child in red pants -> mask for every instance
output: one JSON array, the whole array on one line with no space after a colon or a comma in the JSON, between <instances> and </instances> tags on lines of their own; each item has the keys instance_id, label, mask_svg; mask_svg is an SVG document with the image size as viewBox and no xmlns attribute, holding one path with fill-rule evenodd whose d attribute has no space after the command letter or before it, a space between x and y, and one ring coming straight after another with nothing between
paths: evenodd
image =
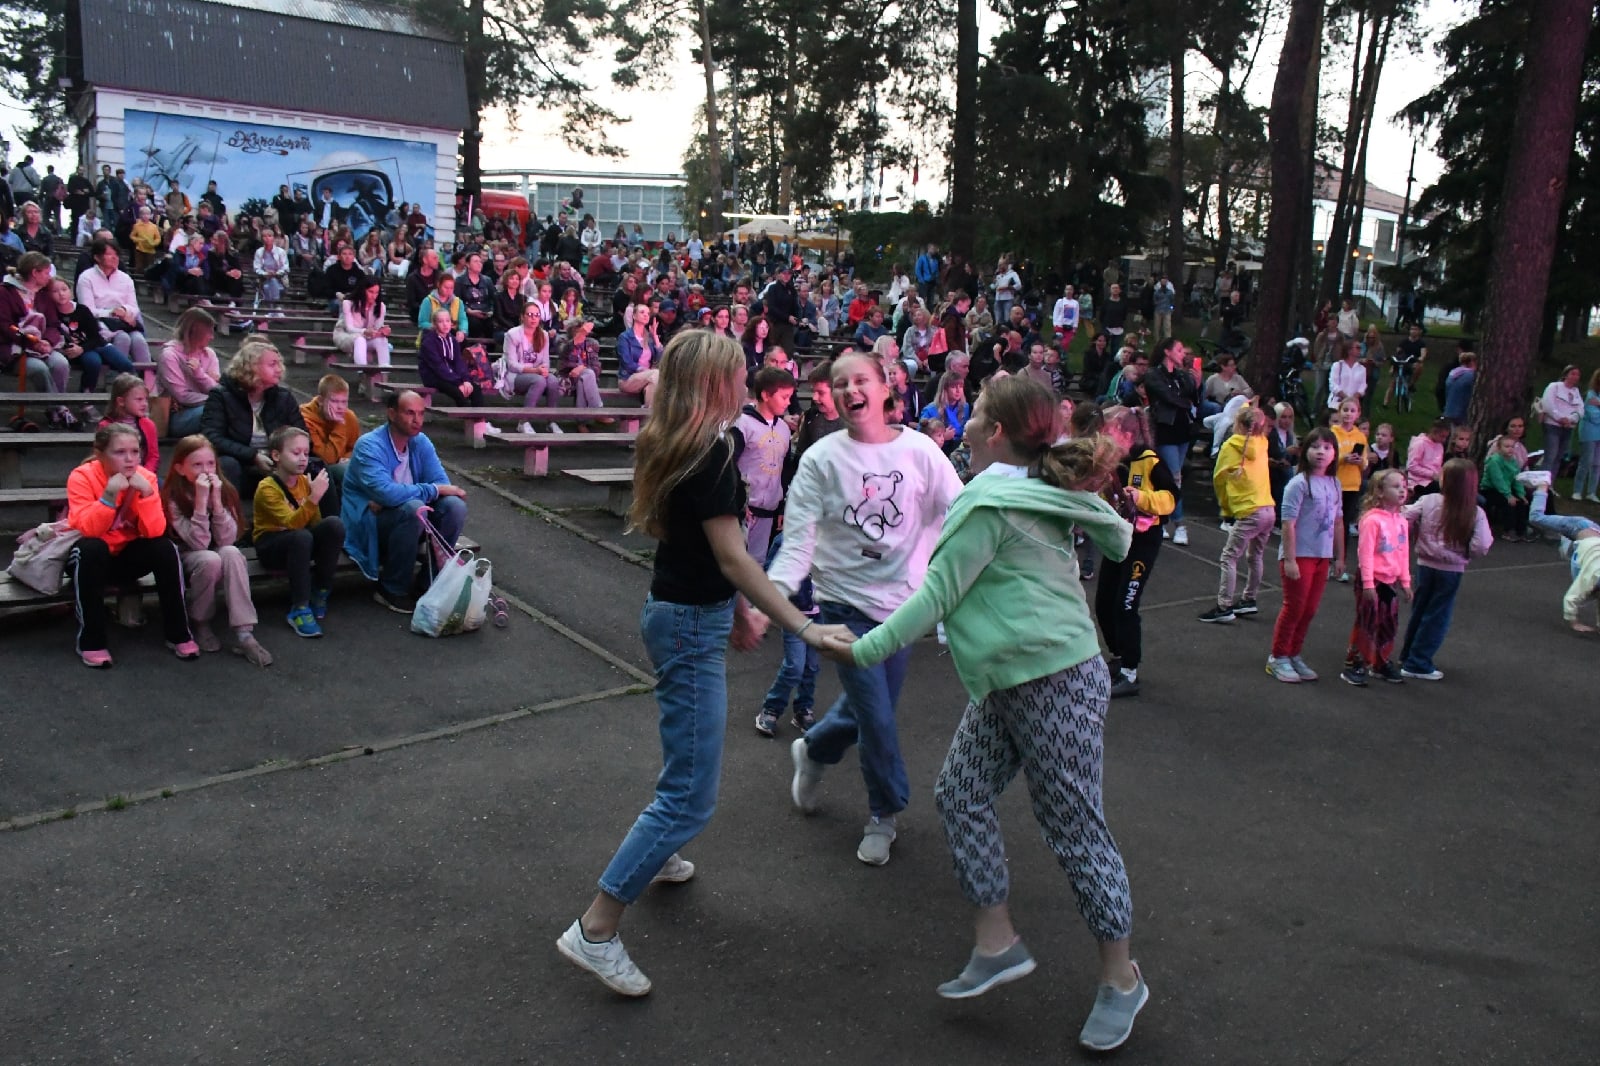
<instances>
[{"instance_id":1,"label":"child in red pants","mask_svg":"<svg viewBox=\"0 0 1600 1066\"><path fill-rule=\"evenodd\" d=\"M1338 453L1338 442L1330 430L1318 428L1304 437L1297 473L1285 486L1282 507L1282 539L1280 549L1280 573L1284 599L1275 625L1266 672L1285 684L1316 680L1318 675L1300 658L1307 632L1320 604L1329 573L1330 559L1338 572L1345 570L1346 546L1340 480L1329 472Z\"/></svg>"}]
</instances>

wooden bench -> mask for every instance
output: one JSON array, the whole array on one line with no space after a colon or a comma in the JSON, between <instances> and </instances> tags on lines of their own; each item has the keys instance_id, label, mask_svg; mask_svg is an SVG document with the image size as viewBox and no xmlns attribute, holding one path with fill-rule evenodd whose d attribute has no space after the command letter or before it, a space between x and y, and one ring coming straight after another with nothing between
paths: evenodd
<instances>
[{"instance_id":1,"label":"wooden bench","mask_svg":"<svg viewBox=\"0 0 1600 1066\"><path fill-rule=\"evenodd\" d=\"M463 421L466 443L475 448L484 448L487 436L486 427L493 422L533 422L582 423L604 418L621 423L621 432L637 434L641 420L649 416L649 410L641 407L562 408L507 406L496 405L481 407L430 407L429 414Z\"/></svg>"},{"instance_id":2,"label":"wooden bench","mask_svg":"<svg viewBox=\"0 0 1600 1066\"><path fill-rule=\"evenodd\" d=\"M546 433L511 433L486 438L499 445L524 449L524 473L531 476L542 477L548 476L549 449L553 447L602 446L624 447L633 444L637 434L624 433L556 434Z\"/></svg>"},{"instance_id":3,"label":"wooden bench","mask_svg":"<svg viewBox=\"0 0 1600 1066\"><path fill-rule=\"evenodd\" d=\"M634 471L631 467L616 468L570 469L562 471L562 474L588 484L606 487L608 491L606 510L616 517L625 519L630 511L633 491Z\"/></svg>"},{"instance_id":4,"label":"wooden bench","mask_svg":"<svg viewBox=\"0 0 1600 1066\"><path fill-rule=\"evenodd\" d=\"M326 364L329 370L347 374L360 375L364 380L362 390L370 402L378 402L381 398L381 386L391 371L407 374L416 374L419 368L414 364L392 364L386 367L373 364L362 365L351 362L332 361Z\"/></svg>"},{"instance_id":5,"label":"wooden bench","mask_svg":"<svg viewBox=\"0 0 1600 1066\"><path fill-rule=\"evenodd\" d=\"M14 404L26 406L38 406L59 404L64 402L72 405L83 404L94 404L103 406L109 403L110 396L109 392L72 393L49 393L28 391L26 392L0 392L0 406Z\"/></svg>"}]
</instances>

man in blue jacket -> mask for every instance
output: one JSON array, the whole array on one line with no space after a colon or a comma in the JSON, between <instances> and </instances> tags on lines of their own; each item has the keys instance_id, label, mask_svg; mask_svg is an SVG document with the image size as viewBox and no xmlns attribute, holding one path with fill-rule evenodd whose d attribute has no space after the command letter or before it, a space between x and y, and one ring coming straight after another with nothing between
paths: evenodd
<instances>
[{"instance_id":1,"label":"man in blue jacket","mask_svg":"<svg viewBox=\"0 0 1600 1066\"><path fill-rule=\"evenodd\" d=\"M415 391L397 391L387 398L386 424L364 434L357 440L344 481L341 515L346 531L345 551L368 579L379 583L375 601L397 613L410 614L415 606L417 548L422 532L420 510L430 508L430 521L452 548L464 529L467 513L464 490L450 483L430 440L423 434L424 402Z\"/></svg>"},{"instance_id":2,"label":"man in blue jacket","mask_svg":"<svg viewBox=\"0 0 1600 1066\"><path fill-rule=\"evenodd\" d=\"M930 244L927 249L916 261L914 268L920 296L924 304L930 308L935 306L936 285L941 266L936 245Z\"/></svg>"}]
</instances>

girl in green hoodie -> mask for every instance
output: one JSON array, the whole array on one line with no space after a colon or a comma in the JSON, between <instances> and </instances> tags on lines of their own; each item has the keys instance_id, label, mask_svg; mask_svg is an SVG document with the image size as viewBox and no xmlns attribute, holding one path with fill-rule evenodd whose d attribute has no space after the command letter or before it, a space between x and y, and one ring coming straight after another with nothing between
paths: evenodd
<instances>
[{"instance_id":1,"label":"girl in green hoodie","mask_svg":"<svg viewBox=\"0 0 1600 1066\"><path fill-rule=\"evenodd\" d=\"M851 645L831 639L824 652L858 668L878 663L944 621L956 670L971 696L939 778L936 800L964 895L977 907L975 948L964 972L937 990L946 998L968 998L1032 972L1035 964L1008 917L1008 869L994 804L1020 768L1027 779L1041 829L1072 883L1080 910L1101 947L1098 999L1079 1037L1085 1047L1105 1051L1124 1043L1149 992L1129 954L1132 913L1125 867L1104 819L1101 798L1103 728L1111 682L1079 578L1072 533L1080 528L1110 560L1123 559L1130 547L1133 526L1095 493L1115 478L1120 449L1105 437L1074 439L1052 448L1054 399L1046 387L1015 375L987 384L965 431L977 475L952 504L921 587L884 621Z\"/></svg>"}]
</instances>

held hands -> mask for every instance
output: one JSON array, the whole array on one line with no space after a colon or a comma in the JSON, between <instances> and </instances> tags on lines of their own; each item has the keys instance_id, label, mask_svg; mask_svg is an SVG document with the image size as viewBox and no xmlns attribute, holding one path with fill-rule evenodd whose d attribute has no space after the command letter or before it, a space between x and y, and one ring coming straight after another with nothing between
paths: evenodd
<instances>
[{"instance_id":1,"label":"held hands","mask_svg":"<svg viewBox=\"0 0 1600 1066\"><path fill-rule=\"evenodd\" d=\"M730 642L734 649L741 652L748 652L758 647L764 634L768 621L765 615L746 604L741 598L736 604Z\"/></svg>"},{"instance_id":2,"label":"held hands","mask_svg":"<svg viewBox=\"0 0 1600 1066\"><path fill-rule=\"evenodd\" d=\"M824 656L843 665L855 666L851 645L859 638L845 625L832 625L820 626L814 625L805 632L808 638L814 633L818 635L821 643L816 645Z\"/></svg>"},{"instance_id":3,"label":"held hands","mask_svg":"<svg viewBox=\"0 0 1600 1066\"><path fill-rule=\"evenodd\" d=\"M332 484L327 470L323 468L310 482L310 498L314 502L319 504Z\"/></svg>"},{"instance_id":4,"label":"held hands","mask_svg":"<svg viewBox=\"0 0 1600 1066\"><path fill-rule=\"evenodd\" d=\"M120 473L109 476L103 494L104 496L114 498L120 495L130 484L128 476Z\"/></svg>"},{"instance_id":5,"label":"held hands","mask_svg":"<svg viewBox=\"0 0 1600 1066\"><path fill-rule=\"evenodd\" d=\"M147 498L153 495L155 491L154 487L144 477L142 473L136 472L127 478L127 486L137 491L141 497Z\"/></svg>"}]
</instances>

